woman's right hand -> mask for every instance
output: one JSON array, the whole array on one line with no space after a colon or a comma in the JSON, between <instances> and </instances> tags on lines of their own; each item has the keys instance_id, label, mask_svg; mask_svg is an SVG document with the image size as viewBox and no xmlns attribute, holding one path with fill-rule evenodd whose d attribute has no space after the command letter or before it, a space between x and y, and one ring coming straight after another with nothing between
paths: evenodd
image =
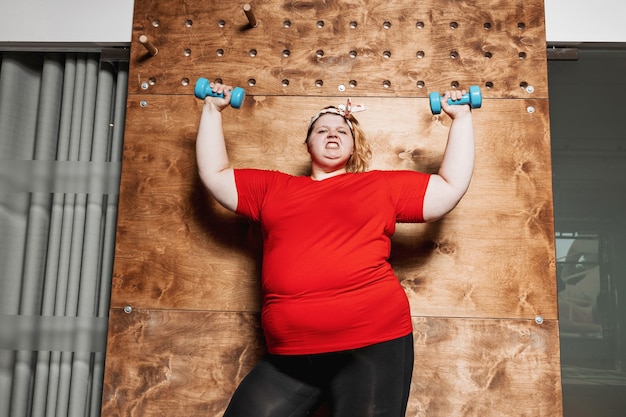
<instances>
[{"instance_id":1,"label":"woman's right hand","mask_svg":"<svg viewBox=\"0 0 626 417\"><path fill-rule=\"evenodd\" d=\"M466 94L466 90L451 90L445 92L443 97L441 99L441 107L444 112L453 119L460 115L467 113L471 114L471 109L469 105L450 105L447 100L450 99L454 102L455 101L461 100L462 96Z\"/></svg>"},{"instance_id":2,"label":"woman's right hand","mask_svg":"<svg viewBox=\"0 0 626 417\"><path fill-rule=\"evenodd\" d=\"M209 95L205 98L205 104L212 104L218 111L222 111L229 106L233 89L234 87L215 82L211 82L210 86L213 92L221 95L222 93L225 97L217 97Z\"/></svg>"}]
</instances>

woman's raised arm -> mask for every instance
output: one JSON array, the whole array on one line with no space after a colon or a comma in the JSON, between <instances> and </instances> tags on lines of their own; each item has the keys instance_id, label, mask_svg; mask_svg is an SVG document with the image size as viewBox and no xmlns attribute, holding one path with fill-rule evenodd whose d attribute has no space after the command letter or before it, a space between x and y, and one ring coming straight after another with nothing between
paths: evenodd
<instances>
[{"instance_id":1,"label":"woman's raised arm","mask_svg":"<svg viewBox=\"0 0 626 417\"><path fill-rule=\"evenodd\" d=\"M226 208L233 211L237 208L238 196L234 176L234 172L230 165L226 148L222 124L222 112L228 105L230 101L232 88L219 84L211 84L213 91L224 94L224 98L208 96L205 100L202 110L198 131L196 145L196 156L199 175L203 184L216 200Z\"/></svg>"},{"instance_id":2,"label":"woman's raised arm","mask_svg":"<svg viewBox=\"0 0 626 417\"><path fill-rule=\"evenodd\" d=\"M446 92L441 101L442 108L453 120L449 131L447 143L442 162L438 173L432 176L425 194L423 211L424 221L436 221L452 210L456 206L468 189L473 172L474 160L474 137L472 115L469 105L448 105L448 98L455 100L459 99L466 91Z\"/></svg>"}]
</instances>

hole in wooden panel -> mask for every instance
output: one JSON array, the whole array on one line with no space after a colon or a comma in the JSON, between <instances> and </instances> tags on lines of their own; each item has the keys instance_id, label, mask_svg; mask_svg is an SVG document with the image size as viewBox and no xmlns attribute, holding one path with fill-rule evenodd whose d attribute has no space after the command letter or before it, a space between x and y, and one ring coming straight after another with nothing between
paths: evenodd
<instances>
[{"instance_id":1,"label":"hole in wooden panel","mask_svg":"<svg viewBox=\"0 0 626 417\"><path fill-rule=\"evenodd\" d=\"M519 22L518 25L518 29L523 30L527 27L526 26L524 22Z\"/></svg>"},{"instance_id":2,"label":"hole in wooden panel","mask_svg":"<svg viewBox=\"0 0 626 417\"><path fill-rule=\"evenodd\" d=\"M386 60L387 59L391 57L391 51L385 51L383 52L383 56Z\"/></svg>"},{"instance_id":3,"label":"hole in wooden panel","mask_svg":"<svg viewBox=\"0 0 626 417\"><path fill-rule=\"evenodd\" d=\"M355 50L351 50L349 53L350 58L356 58L357 56L357 51Z\"/></svg>"},{"instance_id":4,"label":"hole in wooden panel","mask_svg":"<svg viewBox=\"0 0 626 417\"><path fill-rule=\"evenodd\" d=\"M285 20L283 23L283 26L286 28L290 28L292 24L293 23L289 20Z\"/></svg>"},{"instance_id":5,"label":"hole in wooden panel","mask_svg":"<svg viewBox=\"0 0 626 417\"><path fill-rule=\"evenodd\" d=\"M425 25L424 22L420 21L419 20L416 24L416 28L419 29L423 29Z\"/></svg>"},{"instance_id":6,"label":"hole in wooden panel","mask_svg":"<svg viewBox=\"0 0 626 417\"><path fill-rule=\"evenodd\" d=\"M187 19L186 21L185 19L185 26L189 28L190 27L192 27L193 23L191 19Z\"/></svg>"},{"instance_id":7,"label":"hole in wooden panel","mask_svg":"<svg viewBox=\"0 0 626 417\"><path fill-rule=\"evenodd\" d=\"M492 53L487 51L484 55L486 59L491 59L492 57Z\"/></svg>"},{"instance_id":8,"label":"hole in wooden panel","mask_svg":"<svg viewBox=\"0 0 626 417\"><path fill-rule=\"evenodd\" d=\"M160 25L160 21L157 19L156 19L152 21L152 26L155 27L159 27Z\"/></svg>"},{"instance_id":9,"label":"hole in wooden panel","mask_svg":"<svg viewBox=\"0 0 626 417\"><path fill-rule=\"evenodd\" d=\"M391 86L391 81L389 80L384 80L382 84L383 86L383 88L390 88Z\"/></svg>"},{"instance_id":10,"label":"hole in wooden panel","mask_svg":"<svg viewBox=\"0 0 626 417\"><path fill-rule=\"evenodd\" d=\"M282 52L283 57L287 58L288 57L290 56L290 50L286 49Z\"/></svg>"},{"instance_id":11,"label":"hole in wooden panel","mask_svg":"<svg viewBox=\"0 0 626 417\"><path fill-rule=\"evenodd\" d=\"M350 29L356 29L358 27L358 23L355 21L351 21L349 25Z\"/></svg>"},{"instance_id":12,"label":"hole in wooden panel","mask_svg":"<svg viewBox=\"0 0 626 417\"><path fill-rule=\"evenodd\" d=\"M249 56L252 57L256 57L257 55L257 50L255 49L251 49L249 52Z\"/></svg>"},{"instance_id":13,"label":"hole in wooden panel","mask_svg":"<svg viewBox=\"0 0 626 417\"><path fill-rule=\"evenodd\" d=\"M148 80L148 83L152 86L154 86L156 83L156 78L152 77L151 76Z\"/></svg>"},{"instance_id":14,"label":"hole in wooden panel","mask_svg":"<svg viewBox=\"0 0 626 417\"><path fill-rule=\"evenodd\" d=\"M453 29L453 30L458 28L459 26L458 22L454 21L453 20L450 24L450 28Z\"/></svg>"},{"instance_id":15,"label":"hole in wooden panel","mask_svg":"<svg viewBox=\"0 0 626 417\"><path fill-rule=\"evenodd\" d=\"M350 80L349 82L349 86L352 88L356 88L357 86L357 81L355 80Z\"/></svg>"},{"instance_id":16,"label":"hole in wooden panel","mask_svg":"<svg viewBox=\"0 0 626 417\"><path fill-rule=\"evenodd\" d=\"M322 58L324 55L324 51L322 50L317 50L316 53L317 58Z\"/></svg>"},{"instance_id":17,"label":"hole in wooden panel","mask_svg":"<svg viewBox=\"0 0 626 417\"><path fill-rule=\"evenodd\" d=\"M525 89L528 87L528 83L524 81L523 80L520 84L520 88Z\"/></svg>"},{"instance_id":18,"label":"hole in wooden panel","mask_svg":"<svg viewBox=\"0 0 626 417\"><path fill-rule=\"evenodd\" d=\"M526 59L527 55L526 53L522 51L523 52L521 52L518 54L519 58L523 60Z\"/></svg>"},{"instance_id":19,"label":"hole in wooden panel","mask_svg":"<svg viewBox=\"0 0 626 417\"><path fill-rule=\"evenodd\" d=\"M424 51L419 51L416 53L416 57L419 59L420 59L424 58L425 54Z\"/></svg>"},{"instance_id":20,"label":"hole in wooden panel","mask_svg":"<svg viewBox=\"0 0 626 417\"><path fill-rule=\"evenodd\" d=\"M225 27L226 23L224 20L219 20L217 24L218 24L218 27L223 28Z\"/></svg>"},{"instance_id":21,"label":"hole in wooden panel","mask_svg":"<svg viewBox=\"0 0 626 417\"><path fill-rule=\"evenodd\" d=\"M423 80L419 80L418 82L417 80L416 86L421 89L425 87L425 82Z\"/></svg>"},{"instance_id":22,"label":"hole in wooden panel","mask_svg":"<svg viewBox=\"0 0 626 417\"><path fill-rule=\"evenodd\" d=\"M383 24L383 28L386 29L390 29L392 25L390 21L385 21Z\"/></svg>"},{"instance_id":23,"label":"hole in wooden panel","mask_svg":"<svg viewBox=\"0 0 626 417\"><path fill-rule=\"evenodd\" d=\"M216 54L218 57L222 57L224 54L224 50L220 48L216 50Z\"/></svg>"},{"instance_id":24,"label":"hole in wooden panel","mask_svg":"<svg viewBox=\"0 0 626 417\"><path fill-rule=\"evenodd\" d=\"M223 80L222 79L218 77L219 78L215 78L214 81L216 83L218 83L223 84Z\"/></svg>"},{"instance_id":25,"label":"hole in wooden panel","mask_svg":"<svg viewBox=\"0 0 626 417\"><path fill-rule=\"evenodd\" d=\"M488 22L484 23L484 26L483 26L485 30L490 30L492 26L492 24Z\"/></svg>"},{"instance_id":26,"label":"hole in wooden panel","mask_svg":"<svg viewBox=\"0 0 626 417\"><path fill-rule=\"evenodd\" d=\"M459 88L459 82L457 81L453 81L451 84L451 88L455 89Z\"/></svg>"},{"instance_id":27,"label":"hole in wooden panel","mask_svg":"<svg viewBox=\"0 0 626 417\"><path fill-rule=\"evenodd\" d=\"M316 23L317 28L321 28L320 29L324 27L325 26L325 22L321 20Z\"/></svg>"},{"instance_id":28,"label":"hole in wooden panel","mask_svg":"<svg viewBox=\"0 0 626 417\"><path fill-rule=\"evenodd\" d=\"M459 54L458 52L453 50L453 51L450 52L450 58L453 59L457 59L459 58Z\"/></svg>"},{"instance_id":29,"label":"hole in wooden panel","mask_svg":"<svg viewBox=\"0 0 626 417\"><path fill-rule=\"evenodd\" d=\"M181 83L182 86L188 86L190 82L189 79L190 78L182 78Z\"/></svg>"},{"instance_id":30,"label":"hole in wooden panel","mask_svg":"<svg viewBox=\"0 0 626 417\"><path fill-rule=\"evenodd\" d=\"M319 79L315 81L316 88L317 87L322 87L323 85L323 81Z\"/></svg>"},{"instance_id":31,"label":"hole in wooden panel","mask_svg":"<svg viewBox=\"0 0 626 417\"><path fill-rule=\"evenodd\" d=\"M282 82L282 86L285 87L289 86L289 80L287 79L283 79Z\"/></svg>"},{"instance_id":32,"label":"hole in wooden panel","mask_svg":"<svg viewBox=\"0 0 626 417\"><path fill-rule=\"evenodd\" d=\"M492 89L494 86L493 82L489 81L485 83L485 87L488 89Z\"/></svg>"},{"instance_id":33,"label":"hole in wooden panel","mask_svg":"<svg viewBox=\"0 0 626 417\"><path fill-rule=\"evenodd\" d=\"M191 54L191 49L187 48L186 47L183 51L183 55L187 57L189 57Z\"/></svg>"},{"instance_id":34,"label":"hole in wooden panel","mask_svg":"<svg viewBox=\"0 0 626 417\"><path fill-rule=\"evenodd\" d=\"M254 87L256 84L256 80L252 78L248 80L248 84L250 87Z\"/></svg>"}]
</instances>

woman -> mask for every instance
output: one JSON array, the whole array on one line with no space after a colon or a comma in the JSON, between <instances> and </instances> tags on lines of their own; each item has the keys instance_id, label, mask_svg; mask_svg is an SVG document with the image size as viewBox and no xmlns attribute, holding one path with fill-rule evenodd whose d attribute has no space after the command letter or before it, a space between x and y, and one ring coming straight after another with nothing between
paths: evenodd
<instances>
[{"instance_id":1,"label":"woman","mask_svg":"<svg viewBox=\"0 0 626 417\"><path fill-rule=\"evenodd\" d=\"M244 379L233 396L225 413L225 417L293 417L310 415L324 398L329 402L333 417L359 417L372 416L401 417L405 415L413 367L413 343L410 311L407 297L389 263L390 241L396 222L427 222L439 219L455 207L468 188L473 171L474 147L472 116L468 105L448 105L448 99L458 100L465 91L448 91L442 99L442 108L452 119L446 150L438 173L432 175L410 171L366 171L370 150L362 130L352 113L363 107L327 107L311 119L305 143L311 158L311 176L294 176L275 171L231 168L225 147L221 113L229 104L232 87L211 83L213 91L224 94L223 98L208 96L204 102L196 145L199 174L204 185L223 206L260 223L263 236L262 296L263 302L261 316L268 352Z\"/></svg>"}]
</instances>

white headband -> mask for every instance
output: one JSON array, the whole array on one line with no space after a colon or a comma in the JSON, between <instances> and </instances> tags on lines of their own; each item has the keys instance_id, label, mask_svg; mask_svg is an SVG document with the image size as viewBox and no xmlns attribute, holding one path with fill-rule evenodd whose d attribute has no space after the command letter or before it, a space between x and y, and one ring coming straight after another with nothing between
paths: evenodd
<instances>
[{"instance_id":1,"label":"white headband","mask_svg":"<svg viewBox=\"0 0 626 417\"><path fill-rule=\"evenodd\" d=\"M346 121L352 132L353 128L352 122L348 118L350 114L357 112L364 111L366 106L360 104L352 105L351 98L348 98L346 106L342 104L336 107L328 107L321 110L316 115L311 118L309 125L309 129L317 119L321 116L325 114L336 114L342 116Z\"/></svg>"}]
</instances>

